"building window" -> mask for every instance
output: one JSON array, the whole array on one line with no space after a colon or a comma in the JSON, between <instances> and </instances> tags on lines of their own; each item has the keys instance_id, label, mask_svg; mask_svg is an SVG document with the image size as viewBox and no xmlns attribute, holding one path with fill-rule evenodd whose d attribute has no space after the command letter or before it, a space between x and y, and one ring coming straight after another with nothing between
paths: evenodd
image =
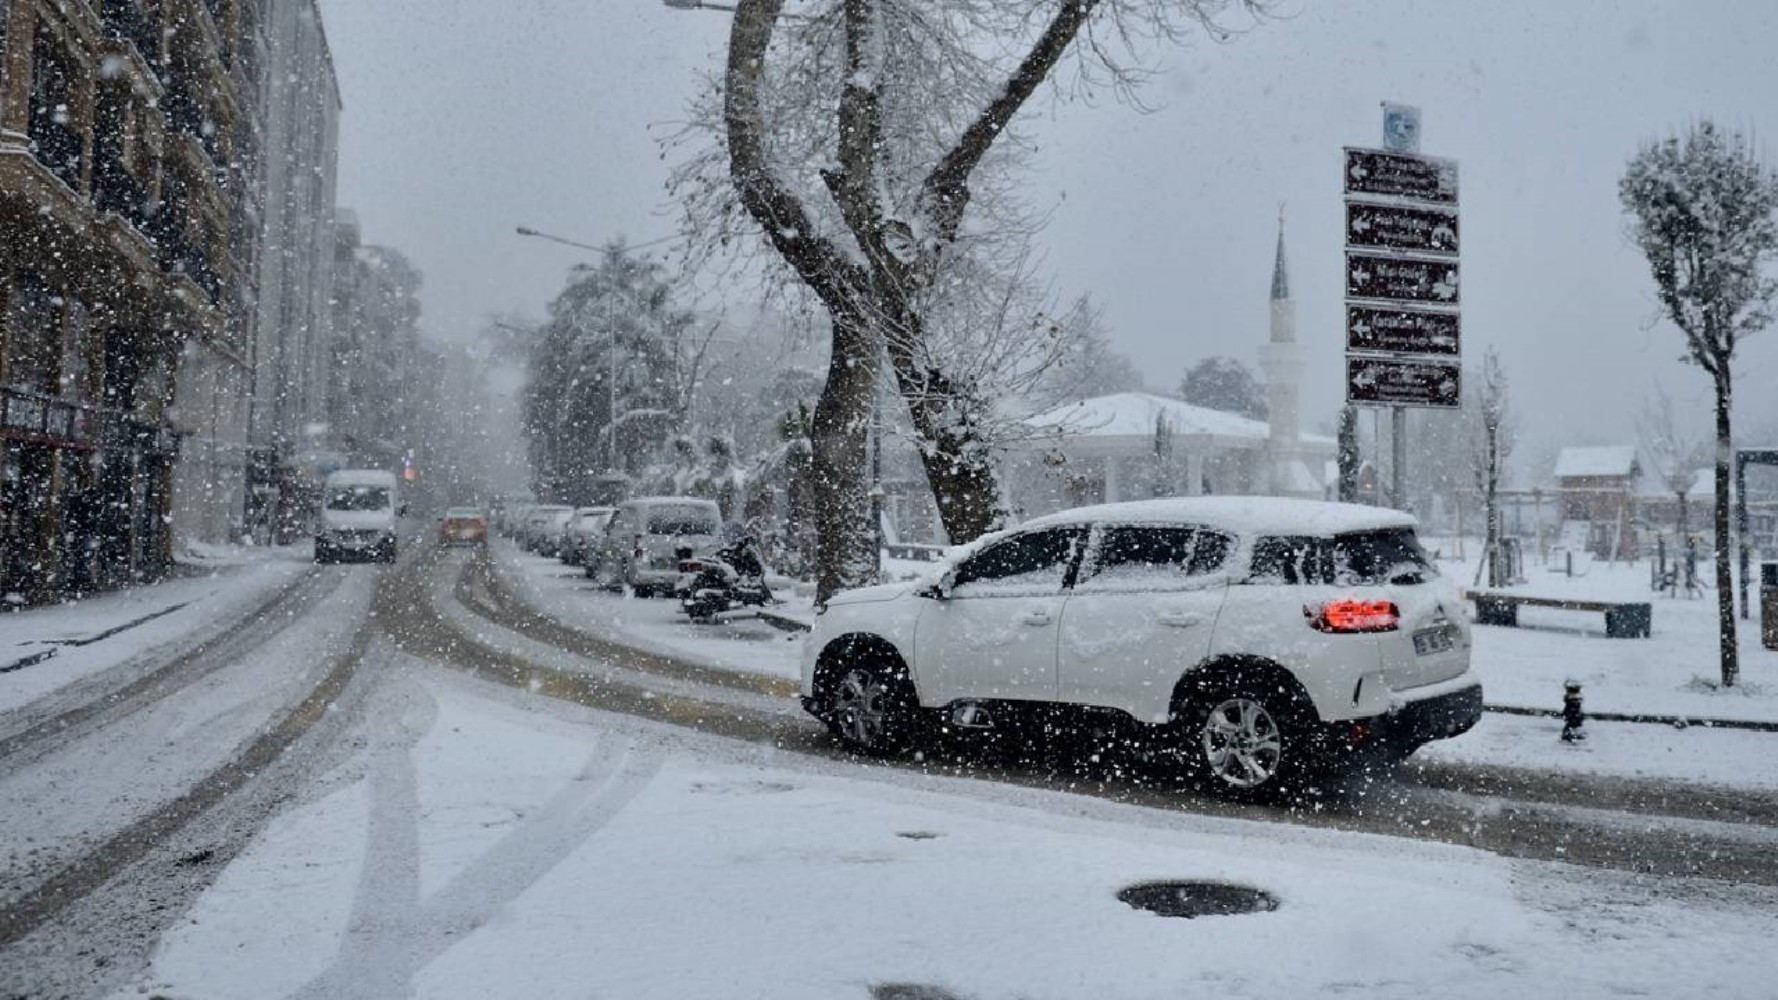
<instances>
[{"instance_id":1,"label":"building window","mask_svg":"<svg viewBox=\"0 0 1778 1000\"><path fill-rule=\"evenodd\" d=\"M5 53L9 51L7 41L11 17L10 0L0 0L0 53ZM0 57L0 97L4 96L6 75L5 68L6 59ZM0 108L3 108L3 102L0 102Z\"/></svg>"},{"instance_id":2,"label":"building window","mask_svg":"<svg viewBox=\"0 0 1778 1000\"><path fill-rule=\"evenodd\" d=\"M86 402L92 395L92 366L90 362L90 312L80 300L70 298L67 304L63 355L59 380L60 394L66 399L76 402Z\"/></svg>"},{"instance_id":3,"label":"building window","mask_svg":"<svg viewBox=\"0 0 1778 1000\"><path fill-rule=\"evenodd\" d=\"M11 385L50 394L58 393L59 365L63 347L61 318L62 300L52 294L45 284L34 275L20 274L14 283L7 318L7 378Z\"/></svg>"},{"instance_id":4,"label":"building window","mask_svg":"<svg viewBox=\"0 0 1778 1000\"><path fill-rule=\"evenodd\" d=\"M74 123L74 79L70 60L54 36L41 28L36 36L32 54L32 74L28 115L28 131L35 156L69 187L78 190L81 183L83 140Z\"/></svg>"}]
</instances>

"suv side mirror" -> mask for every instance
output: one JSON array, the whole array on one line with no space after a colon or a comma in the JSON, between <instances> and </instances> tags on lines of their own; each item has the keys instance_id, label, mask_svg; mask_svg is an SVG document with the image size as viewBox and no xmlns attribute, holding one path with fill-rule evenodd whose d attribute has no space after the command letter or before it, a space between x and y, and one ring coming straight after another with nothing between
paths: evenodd
<instances>
[{"instance_id":1,"label":"suv side mirror","mask_svg":"<svg viewBox=\"0 0 1778 1000\"><path fill-rule=\"evenodd\" d=\"M917 591L917 596L943 601L949 600L952 596L952 589L955 584L955 570L951 569L944 572L938 579Z\"/></svg>"}]
</instances>

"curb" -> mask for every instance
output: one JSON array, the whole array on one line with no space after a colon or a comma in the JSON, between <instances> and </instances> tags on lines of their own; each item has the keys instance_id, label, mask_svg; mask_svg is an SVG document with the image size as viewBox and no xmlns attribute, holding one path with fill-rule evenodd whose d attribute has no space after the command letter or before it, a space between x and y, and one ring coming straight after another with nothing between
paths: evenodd
<instances>
[{"instance_id":1,"label":"curb","mask_svg":"<svg viewBox=\"0 0 1778 1000\"><path fill-rule=\"evenodd\" d=\"M1590 721L1601 721L1664 725L1679 729L1695 726L1706 728L1735 729L1749 731L1778 733L1778 721L1730 719L1643 713L1597 712L1587 711L1584 716ZM1538 709L1518 706L1484 705L1484 712L1531 717L1564 718L1560 709Z\"/></svg>"}]
</instances>

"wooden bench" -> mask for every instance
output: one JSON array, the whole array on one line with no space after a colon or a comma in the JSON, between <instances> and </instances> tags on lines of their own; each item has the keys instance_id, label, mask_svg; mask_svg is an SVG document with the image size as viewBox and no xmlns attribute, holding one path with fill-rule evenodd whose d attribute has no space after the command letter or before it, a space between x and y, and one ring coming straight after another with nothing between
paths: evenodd
<instances>
[{"instance_id":1,"label":"wooden bench","mask_svg":"<svg viewBox=\"0 0 1778 1000\"><path fill-rule=\"evenodd\" d=\"M1501 592L1469 591L1464 596L1476 602L1477 624L1517 627L1518 623L1518 607L1523 606L1546 607L1567 610L1603 612L1607 637L1647 637L1651 634L1652 604L1645 602L1615 602L1568 598L1553 598Z\"/></svg>"}]
</instances>

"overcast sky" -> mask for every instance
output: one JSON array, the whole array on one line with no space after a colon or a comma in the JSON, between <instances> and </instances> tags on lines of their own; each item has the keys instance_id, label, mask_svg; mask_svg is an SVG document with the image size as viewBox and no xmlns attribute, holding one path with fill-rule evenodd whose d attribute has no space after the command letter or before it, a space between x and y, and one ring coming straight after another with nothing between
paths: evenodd
<instances>
[{"instance_id":1,"label":"overcast sky","mask_svg":"<svg viewBox=\"0 0 1778 1000\"><path fill-rule=\"evenodd\" d=\"M1290 277L1312 370L1303 397L1307 429L1330 422L1342 392L1341 146L1377 144L1383 99L1423 108L1423 150L1461 163L1465 357L1476 361L1487 344L1499 347L1525 431L1540 444L1630 442L1630 424L1657 377L1703 428L1711 395L1702 372L1679 364L1680 334L1658 318L1646 265L1628 242L1615 182L1637 145L1705 115L1763 137L1778 135L1778 5L1760 0L1687 4L1527 0L1494 4L1300 1L1230 43L1153 50L1158 76L1144 93L1147 114L1109 101L1035 108L1028 127L1039 141L1029 197L1053 219L1043 235L1059 291L1094 295L1116 344L1137 362L1154 388L1171 389L1194 360L1227 353L1253 365L1269 321L1266 302L1279 201L1286 202ZM366 240L400 247L425 271L426 328L437 338L465 338L494 311L541 312L582 252L513 234L523 224L594 244L619 235L638 243L676 230L659 139L675 131L702 73L713 69L726 39L726 14L669 10L655 0L320 0L344 95L339 200L359 211ZM1745 343L1737 372L1739 426L1778 438L1778 329Z\"/></svg>"}]
</instances>

